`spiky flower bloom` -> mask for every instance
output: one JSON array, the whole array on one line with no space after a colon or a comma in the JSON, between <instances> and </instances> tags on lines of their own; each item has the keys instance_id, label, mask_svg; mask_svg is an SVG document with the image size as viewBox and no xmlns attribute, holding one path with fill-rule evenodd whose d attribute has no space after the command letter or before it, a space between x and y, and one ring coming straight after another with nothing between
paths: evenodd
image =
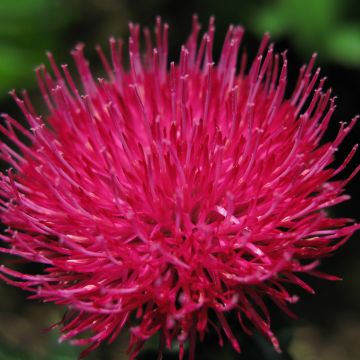
<instances>
[{"instance_id":1,"label":"spiky flower bloom","mask_svg":"<svg viewBox=\"0 0 360 360\"><path fill-rule=\"evenodd\" d=\"M208 330L221 328L235 349L241 351L225 315L236 317L245 331L249 322L269 338L278 351L279 345L270 328L270 317L264 302L266 296L288 313L287 304L296 301L283 285L290 282L311 291L299 276L302 272L322 276L316 269L321 257L335 251L359 226L346 219L331 219L324 209L348 199L342 190L359 168L346 180L332 180L348 163L356 151L355 146L339 168L330 167L336 150L355 123L341 124L338 134L332 142L322 144L321 140L336 106L329 91L323 91L324 79L318 81L319 70L313 71L315 56L301 69L297 84L291 95L285 98L287 75L286 53L276 55L265 34L256 57L247 71L245 54L238 62L238 52L243 34L242 27L229 27L218 63L213 63L212 52L214 25L211 19L208 31L197 46L199 26L195 18L190 38L181 49L179 62L168 65L168 27L158 20L155 31L157 47L153 48L149 31L145 29L146 51L141 55L139 43L140 27L130 24L129 70L122 66L122 42L110 39L112 66L100 48L99 53L107 74L107 79L94 79L83 53L83 46L79 46L72 52L82 83L82 90L78 90L65 64L59 69L49 53L53 76L42 66L37 71L38 82L48 109L45 119L37 115L25 93L23 100L11 93L31 126L30 131L6 114L1 130L19 151L5 143L1 144L1 156L14 170L1 175L1 220L8 226L1 251L44 265L44 273L24 274L3 266L0 275L6 282L35 293L31 297L67 306L69 311L61 322L61 340L72 339L73 344L90 345L88 351L94 349L105 340L113 341L126 325L130 326L131 337L129 351L133 359L146 340L158 332L167 348L176 340L180 346L180 358L184 353L184 342L190 341L190 358L194 359L196 337L203 339Z\"/></svg>"}]
</instances>

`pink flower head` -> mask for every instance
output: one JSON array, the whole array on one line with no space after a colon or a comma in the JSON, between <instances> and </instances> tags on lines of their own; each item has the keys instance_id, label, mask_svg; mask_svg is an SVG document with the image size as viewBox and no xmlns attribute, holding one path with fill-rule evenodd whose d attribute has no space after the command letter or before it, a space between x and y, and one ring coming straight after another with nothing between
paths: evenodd
<instances>
[{"instance_id":1,"label":"pink flower head","mask_svg":"<svg viewBox=\"0 0 360 360\"><path fill-rule=\"evenodd\" d=\"M43 265L44 271L37 274L24 274L2 265L0 275L4 281L33 293L32 297L67 306L69 310L60 323L62 340L70 339L73 344L89 346L84 355L106 340L113 341L126 325L130 328L129 354L134 358L146 340L159 332L163 345L170 348L175 340L179 345L182 359L186 341L190 343L190 359L194 359L196 339L211 331L223 332L237 351L241 349L227 320L227 315L237 318L246 333L248 322L268 337L279 352L279 343L270 328L270 317L263 298L268 297L283 310L291 314L286 305L297 300L286 289L285 284L292 283L312 292L311 288L298 276L304 273L336 279L315 270L320 258L334 251L360 227L349 219L332 219L325 209L350 198L343 194L344 187L360 168L356 169L346 180L334 180L354 156L356 145L339 168L331 168L335 151L354 125L356 118L348 124L342 123L335 139L323 145L321 141L336 106L329 90L323 90L324 79L319 79L319 69L313 71L315 56L300 71L297 84L289 96L285 97L288 66L285 52L278 56L265 34L254 61L247 67L245 53L239 57L238 53L244 31L242 27L229 26L219 60L214 62L212 52L214 33L213 18L198 45L199 24L194 17L192 33L181 50L179 63L168 62L168 25L157 21L155 31L156 45L154 49L149 31L144 30L146 48L143 54L139 46L140 26L130 24L129 67L123 67L122 40L110 39L110 62L99 47L98 52L107 74L105 79L94 79L80 44L72 53L82 84L81 90L77 88L66 64L58 67L49 53L52 75L43 66L36 70L39 86L49 113L44 117L38 116L25 93L22 99L11 93L29 123L30 131L7 114L0 129L19 151L3 141L0 156L13 168L1 176L1 220L8 228L1 238L4 244L0 251Z\"/></svg>"}]
</instances>

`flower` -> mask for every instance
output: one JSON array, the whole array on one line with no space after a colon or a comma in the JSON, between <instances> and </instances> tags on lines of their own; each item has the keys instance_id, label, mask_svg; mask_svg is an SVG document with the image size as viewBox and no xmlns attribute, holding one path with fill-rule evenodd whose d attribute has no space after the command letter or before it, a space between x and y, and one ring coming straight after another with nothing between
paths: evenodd
<instances>
[{"instance_id":1,"label":"flower","mask_svg":"<svg viewBox=\"0 0 360 360\"><path fill-rule=\"evenodd\" d=\"M348 125L342 123L335 139L323 145L321 141L336 106L329 90L323 90L324 79L319 80L319 69L313 70L316 55L300 71L297 84L291 94L285 98L288 67L286 53L276 54L266 34L248 71L244 52L237 72L238 53L244 30L240 27L229 27L219 60L215 63L212 56L214 25L213 18L198 47L197 40L200 27L195 16L191 36L181 49L179 63L168 63L168 25L157 20L155 32L157 46L153 49L149 30L144 30L146 50L143 58L140 49L140 26L130 24L129 69L123 68L121 40L110 39L111 65L100 47L98 51L108 78L94 80L80 44L72 53L83 85L82 96L65 64L59 69L52 55L48 54L53 76L42 65L36 72L39 86L48 109L46 118L37 115L26 93L22 99L11 92L31 128L27 129L8 115L3 115L2 133L16 146L18 152L5 141L1 146L1 156L13 169L1 175L1 220L8 228L2 238L2 251L44 266L37 274L25 274L2 265L0 275L4 281L33 293L32 298L64 305L69 309L60 324L62 334L60 340L70 339L74 345L89 345L83 356L106 340L113 341L127 324L130 328L129 352L134 359L146 340L159 332L164 346L170 347L177 340L183 358L185 341L190 343L190 359L194 359L196 338L202 339L212 327L218 332L222 343L220 327L237 352L240 348L226 317L226 313L237 318L245 332L250 332L245 323L250 323L268 337L279 352L279 344L270 327L270 316L264 301L267 297L290 315L287 304L298 300L286 290L286 283L293 283L309 291L314 291L298 276L304 273L335 279L316 270L320 258L334 251L360 227L348 219L330 217L325 209L350 198L342 193L344 188L360 167L345 180L334 180L354 156L357 146L353 148L340 167L331 168L335 151L354 125L356 118Z\"/></svg>"}]
</instances>

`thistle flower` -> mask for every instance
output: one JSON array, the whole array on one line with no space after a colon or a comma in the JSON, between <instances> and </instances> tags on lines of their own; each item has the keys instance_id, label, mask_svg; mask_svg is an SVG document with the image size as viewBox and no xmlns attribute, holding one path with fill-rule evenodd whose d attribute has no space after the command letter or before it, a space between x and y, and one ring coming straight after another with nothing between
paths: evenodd
<instances>
[{"instance_id":1,"label":"thistle flower","mask_svg":"<svg viewBox=\"0 0 360 360\"><path fill-rule=\"evenodd\" d=\"M355 155L356 145L339 168L331 167L335 151L354 125L356 118L348 124L342 123L335 139L323 145L321 141L336 106L329 90L323 90L325 79L319 79L319 69L313 71L315 56L300 71L297 84L290 95L285 97L288 66L285 52L278 56L265 34L254 61L247 67L245 54L238 56L244 28L230 26L218 62L214 62L212 52L214 33L213 18L198 47L199 24L194 17L192 33L181 50L179 63L168 63L168 25L157 21L155 31L156 45L153 49L150 31L144 30L146 48L143 55L140 49L140 26L130 24L129 67L123 67L122 40L110 39L110 62L100 47L98 51L108 78L94 80L81 44L72 52L82 84L82 90L78 90L67 66L58 67L52 55L48 54L53 76L42 66L35 71L49 113L43 118L37 114L26 93L21 100L13 91L13 97L27 120L30 130L5 113L0 129L18 150L5 141L1 146L1 156L13 169L1 175L1 220L8 228L1 237L3 244L0 251L43 265L43 272L28 275L2 265L0 276L6 282L33 293L32 298L64 305L69 309L60 324L62 341L70 339L73 344L89 346L83 356L106 340L113 341L126 325L131 329L129 352L134 359L147 339L159 332L162 345L171 348L173 342L179 343L181 359L184 354L184 344L189 341L189 358L194 360L196 340L215 328L222 344L222 331L238 352L240 348L227 319L227 315L237 318L244 331L250 334L249 323L267 337L279 352L279 344L270 327L270 317L263 298L269 298L291 316L287 304L298 300L285 289L288 282L313 291L300 277L304 273L335 279L316 270L320 258L334 251L360 227L349 219L328 217L326 208L347 200L343 188L357 172L359 167L345 180L334 180Z\"/></svg>"}]
</instances>

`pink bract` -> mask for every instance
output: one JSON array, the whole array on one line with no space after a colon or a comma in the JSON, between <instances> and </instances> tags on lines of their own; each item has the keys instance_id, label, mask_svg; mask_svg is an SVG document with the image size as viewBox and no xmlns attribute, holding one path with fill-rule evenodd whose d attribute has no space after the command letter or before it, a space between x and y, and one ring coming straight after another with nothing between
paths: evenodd
<instances>
[{"instance_id":1,"label":"pink bract","mask_svg":"<svg viewBox=\"0 0 360 360\"><path fill-rule=\"evenodd\" d=\"M195 16L191 36L181 49L179 63L168 63L168 25L158 19L155 30L156 48L152 45L150 31L144 30L146 48L143 55L140 49L140 27L130 23L129 68L123 66L121 40L110 39L110 62L99 47L98 52L107 74L106 79L94 80L81 45L72 52L83 88L78 89L66 65L58 67L49 53L52 75L42 65L36 72L40 89L49 112L44 118L37 114L25 93L22 100L12 91L13 96L28 122L29 130L5 113L0 130L18 150L6 141L1 144L0 157L13 168L1 176L0 215L8 230L1 236L3 252L44 265L44 272L36 274L24 274L2 265L0 279L33 293L32 298L65 305L69 310L60 323L61 341L70 339L73 344L89 346L83 356L106 340L113 341L125 326L129 326L131 334L129 352L133 360L147 340L158 332L165 347L171 348L175 340L180 346L180 358L184 357L184 343L190 341L189 358L194 360L196 338L203 339L207 331L212 331L223 332L237 351L241 349L225 316L236 317L247 334L247 322L268 337L279 352L279 344L270 327L270 316L264 301L266 296L291 316L287 304L298 300L286 290L286 283L293 283L309 291L314 291L298 276L304 273L335 279L316 270L320 258L334 251L360 227L349 219L329 217L325 208L348 200L343 189L360 167L344 180L333 180L347 165L356 152L356 145L339 168L331 167L335 151L354 125L356 118L348 124L342 123L335 139L325 144L321 142L335 108L330 90L323 90L324 79L319 79L319 69L313 71L315 56L300 71L297 84L289 96L285 96L288 66L286 53L276 54L266 34L253 62L247 67L245 54L237 55L244 32L242 27L229 27L219 59L215 64L212 53L214 26L212 18L198 46L199 25Z\"/></svg>"}]
</instances>

